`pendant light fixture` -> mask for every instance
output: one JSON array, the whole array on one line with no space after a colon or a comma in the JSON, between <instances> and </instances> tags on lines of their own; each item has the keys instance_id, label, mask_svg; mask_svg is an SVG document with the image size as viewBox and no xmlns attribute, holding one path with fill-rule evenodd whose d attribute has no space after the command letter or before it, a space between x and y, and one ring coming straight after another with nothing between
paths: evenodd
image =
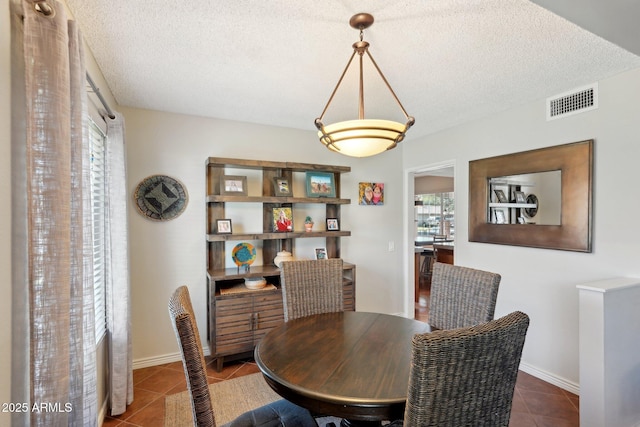
<instances>
[{"instance_id":1,"label":"pendant light fixture","mask_svg":"<svg viewBox=\"0 0 640 427\"><path fill-rule=\"evenodd\" d=\"M348 62L321 115L315 121L320 141L329 149L348 156L357 157L366 157L375 155L394 148L403 140L407 131L415 122L414 117L409 116L370 53L368 49L369 43L363 40L363 31L374 23L374 17L367 13L360 13L353 16L349 22L350 26L360 31L360 41L352 45L354 51ZM406 119L406 123L380 119L365 119L364 102L363 61L365 53L398 104ZM322 121L327 110L357 53L359 57L359 113L357 119L325 125Z\"/></svg>"}]
</instances>

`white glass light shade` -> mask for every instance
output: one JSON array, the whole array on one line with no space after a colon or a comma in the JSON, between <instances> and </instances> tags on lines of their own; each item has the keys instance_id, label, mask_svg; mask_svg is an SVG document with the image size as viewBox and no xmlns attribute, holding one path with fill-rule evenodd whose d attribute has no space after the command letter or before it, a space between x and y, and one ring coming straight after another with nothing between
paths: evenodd
<instances>
[{"instance_id":1,"label":"white glass light shade","mask_svg":"<svg viewBox=\"0 0 640 427\"><path fill-rule=\"evenodd\" d=\"M318 133L320 140L327 148L345 155L356 157L366 157L376 155L394 147L398 143L404 139L404 134L408 128L408 125L392 121L376 119L361 119L340 122L321 127L321 129Z\"/></svg>"}]
</instances>

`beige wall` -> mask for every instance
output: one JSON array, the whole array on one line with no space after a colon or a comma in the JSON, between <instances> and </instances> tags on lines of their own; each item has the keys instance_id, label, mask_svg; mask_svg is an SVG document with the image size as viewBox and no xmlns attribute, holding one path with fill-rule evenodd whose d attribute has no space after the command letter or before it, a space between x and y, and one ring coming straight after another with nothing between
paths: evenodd
<instances>
[{"instance_id":1,"label":"beige wall","mask_svg":"<svg viewBox=\"0 0 640 427\"><path fill-rule=\"evenodd\" d=\"M359 310L399 313L404 312L404 296L402 288L402 253L400 249L389 252L389 241L399 248L402 237L399 233L403 197L401 151L395 150L371 159L352 159L329 151L318 142L311 119L308 131L289 129L128 108L122 108L126 122L128 198L142 179L152 174L166 174L178 179L187 187L189 203L184 213L169 222L148 221L133 207L129 210L130 227L134 365L144 366L176 358L178 350L167 312L167 302L172 291L180 285L189 285L201 334L206 334L206 324L205 181L205 161L208 156L288 161L352 166L352 172L341 175L342 197L351 199L353 203L341 207L343 229L351 230L353 236L342 238L342 258L357 265L357 306ZM385 182L385 206L357 206L357 190L359 181ZM294 252L299 257L312 257L314 247L324 246L324 239L297 239ZM243 212L231 215L235 227L261 230L261 225L238 221ZM312 211L316 206L294 206L294 214ZM250 194L260 182L257 177L250 176L248 184ZM258 212L257 221L261 221L259 204L240 207ZM324 222L324 213L313 213L314 219ZM238 170L229 174L248 175L247 171Z\"/></svg>"},{"instance_id":2,"label":"beige wall","mask_svg":"<svg viewBox=\"0 0 640 427\"><path fill-rule=\"evenodd\" d=\"M11 197L10 126L10 36L9 0L1 0L0 5L0 95L0 147L0 192L5 200L4 208L0 210L0 292L2 296L0 300L0 347L4 350L0 352L0 403L11 402L10 386L11 370L11 282L11 212L6 203ZM0 411L0 425L9 425L10 414Z\"/></svg>"},{"instance_id":3,"label":"beige wall","mask_svg":"<svg viewBox=\"0 0 640 427\"><path fill-rule=\"evenodd\" d=\"M406 144L403 155L406 171L425 165L419 159L424 158L435 163L455 158L456 212L456 263L497 272L503 275L497 302L496 315L503 315L516 309L530 314L531 322L522 359L527 369L538 376L560 382L567 387L578 387L578 303L576 284L617 276L640 277L640 265L637 260L640 225L636 215L640 210L640 198L633 195L638 178L637 165L640 155L638 110L637 101L640 97L640 68L599 82L599 109L547 122L545 118L545 103L543 99ZM468 242L468 161L477 159L588 139L595 139L593 253L581 253ZM411 211L406 214L406 221L412 220Z\"/></svg>"}]
</instances>

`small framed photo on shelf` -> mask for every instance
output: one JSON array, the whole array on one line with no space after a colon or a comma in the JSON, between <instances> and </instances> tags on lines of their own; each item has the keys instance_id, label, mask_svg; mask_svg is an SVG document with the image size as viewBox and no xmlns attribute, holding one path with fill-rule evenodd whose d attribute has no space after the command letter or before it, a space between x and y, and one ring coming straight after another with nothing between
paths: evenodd
<instances>
[{"instance_id":1,"label":"small framed photo on shelf","mask_svg":"<svg viewBox=\"0 0 640 427\"><path fill-rule=\"evenodd\" d=\"M495 189L494 191L498 202L501 203L508 203L508 199L507 199L503 190L499 189Z\"/></svg>"},{"instance_id":2,"label":"small framed photo on shelf","mask_svg":"<svg viewBox=\"0 0 640 427\"><path fill-rule=\"evenodd\" d=\"M288 178L278 177L273 178L274 188L274 196L291 196L292 192Z\"/></svg>"},{"instance_id":3,"label":"small framed photo on shelf","mask_svg":"<svg viewBox=\"0 0 640 427\"><path fill-rule=\"evenodd\" d=\"M495 224L507 224L507 219L506 215L505 210L501 209L495 209L494 212L494 220Z\"/></svg>"},{"instance_id":4,"label":"small framed photo on shelf","mask_svg":"<svg viewBox=\"0 0 640 427\"><path fill-rule=\"evenodd\" d=\"M276 207L272 209L273 225L273 232L293 232L293 215L291 207Z\"/></svg>"},{"instance_id":5,"label":"small framed photo on shelf","mask_svg":"<svg viewBox=\"0 0 640 427\"><path fill-rule=\"evenodd\" d=\"M217 219L216 222L216 234L232 234L232 223L231 219Z\"/></svg>"},{"instance_id":6,"label":"small framed photo on shelf","mask_svg":"<svg viewBox=\"0 0 640 427\"><path fill-rule=\"evenodd\" d=\"M526 198L524 192L520 191L514 191L515 202L518 203L526 203Z\"/></svg>"},{"instance_id":7,"label":"small framed photo on shelf","mask_svg":"<svg viewBox=\"0 0 640 427\"><path fill-rule=\"evenodd\" d=\"M247 196L247 176L237 176L225 175L221 177L220 186L220 195L232 195Z\"/></svg>"},{"instance_id":8,"label":"small framed photo on shelf","mask_svg":"<svg viewBox=\"0 0 640 427\"><path fill-rule=\"evenodd\" d=\"M336 218L327 218L326 221L326 227L327 231L338 231L340 230L339 225L339 220Z\"/></svg>"},{"instance_id":9,"label":"small framed photo on shelf","mask_svg":"<svg viewBox=\"0 0 640 427\"><path fill-rule=\"evenodd\" d=\"M315 248L315 259L318 260L328 259L327 255L327 251L325 247L321 247L323 248Z\"/></svg>"},{"instance_id":10,"label":"small framed photo on shelf","mask_svg":"<svg viewBox=\"0 0 640 427\"><path fill-rule=\"evenodd\" d=\"M323 197L332 198L336 197L336 193L334 177L334 173L318 172L306 172L306 197Z\"/></svg>"}]
</instances>

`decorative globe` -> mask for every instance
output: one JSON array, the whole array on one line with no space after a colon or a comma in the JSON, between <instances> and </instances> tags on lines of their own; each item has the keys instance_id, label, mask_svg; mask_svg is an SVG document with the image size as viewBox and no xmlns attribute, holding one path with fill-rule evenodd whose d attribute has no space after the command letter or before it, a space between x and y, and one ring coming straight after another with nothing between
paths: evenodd
<instances>
[{"instance_id":1,"label":"decorative globe","mask_svg":"<svg viewBox=\"0 0 640 427\"><path fill-rule=\"evenodd\" d=\"M232 258L237 266L246 266L250 265L255 261L256 257L256 250L254 246L248 243L241 243L236 245L232 251Z\"/></svg>"}]
</instances>

